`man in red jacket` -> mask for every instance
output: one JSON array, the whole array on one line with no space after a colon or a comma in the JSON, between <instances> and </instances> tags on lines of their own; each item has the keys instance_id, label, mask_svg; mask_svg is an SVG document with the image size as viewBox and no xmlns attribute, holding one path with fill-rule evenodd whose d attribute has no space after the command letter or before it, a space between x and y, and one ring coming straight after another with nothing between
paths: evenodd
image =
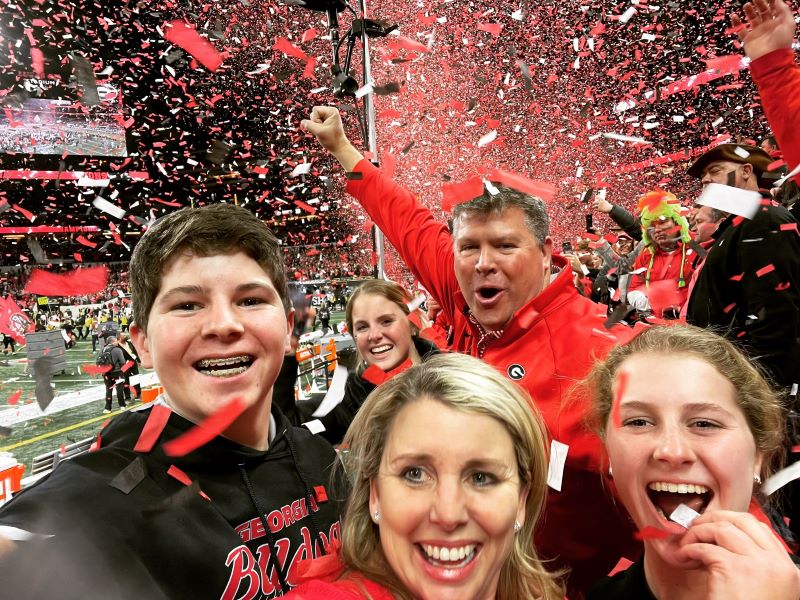
<instances>
[{"instance_id":1,"label":"man in red jacket","mask_svg":"<svg viewBox=\"0 0 800 600\"><path fill-rule=\"evenodd\" d=\"M439 301L453 332L451 349L480 357L526 389L543 417L553 441L569 447L555 445L551 461L548 504L536 544L543 557L557 559L553 566L571 568L568 584L571 598L579 598L583 590L610 570L622 555L637 551L628 520L620 516L603 482L604 465L600 440L584 425L588 403L584 395L572 389L587 373L596 358L604 356L619 336L630 335L629 328L604 328L605 309L578 294L565 258L553 256L546 208L543 201L497 183L476 198L456 206L453 215L453 235L408 191L381 174L347 139L337 109L317 106L301 127L311 132L348 172L348 192L355 196L395 247L418 280ZM566 452L565 461L559 464L558 457ZM556 266L561 272L551 281Z\"/></svg>"}]
</instances>

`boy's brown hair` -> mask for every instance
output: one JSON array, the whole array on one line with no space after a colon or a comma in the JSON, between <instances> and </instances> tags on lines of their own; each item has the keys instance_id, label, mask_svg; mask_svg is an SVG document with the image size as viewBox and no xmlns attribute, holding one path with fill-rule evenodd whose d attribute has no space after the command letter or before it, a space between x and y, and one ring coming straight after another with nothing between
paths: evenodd
<instances>
[{"instance_id":1,"label":"boy's brown hair","mask_svg":"<svg viewBox=\"0 0 800 600\"><path fill-rule=\"evenodd\" d=\"M159 291L162 275L174 259L183 254L204 257L242 252L257 262L270 278L278 293L287 312L291 309L280 242L266 225L249 211L241 207L227 204L215 204L198 208L184 208L159 218L143 235L134 249L129 268L129 278L133 309L133 320L143 331L147 331L149 313Z\"/></svg>"}]
</instances>

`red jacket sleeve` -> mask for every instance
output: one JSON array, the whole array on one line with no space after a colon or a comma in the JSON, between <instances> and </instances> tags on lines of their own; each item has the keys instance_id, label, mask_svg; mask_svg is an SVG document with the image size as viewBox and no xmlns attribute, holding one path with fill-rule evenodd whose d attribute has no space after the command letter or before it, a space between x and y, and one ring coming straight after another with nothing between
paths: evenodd
<instances>
[{"instance_id":1,"label":"red jacket sleeve","mask_svg":"<svg viewBox=\"0 0 800 600\"><path fill-rule=\"evenodd\" d=\"M420 203L412 193L385 176L367 160L361 160L353 171L362 174L362 179L350 178L346 191L356 198L379 228L396 249L409 269L422 284L439 302L448 321L452 323L454 313L462 308L455 306L454 294L459 290L453 267L453 240L445 225L437 221L431 212Z\"/></svg>"},{"instance_id":2,"label":"red jacket sleeve","mask_svg":"<svg viewBox=\"0 0 800 600\"><path fill-rule=\"evenodd\" d=\"M796 167L800 162L800 139L797 134L800 126L800 70L795 61L794 51L790 48L776 50L753 61L750 66L751 75L759 90L762 106L771 128L779 145L789 169Z\"/></svg>"}]
</instances>

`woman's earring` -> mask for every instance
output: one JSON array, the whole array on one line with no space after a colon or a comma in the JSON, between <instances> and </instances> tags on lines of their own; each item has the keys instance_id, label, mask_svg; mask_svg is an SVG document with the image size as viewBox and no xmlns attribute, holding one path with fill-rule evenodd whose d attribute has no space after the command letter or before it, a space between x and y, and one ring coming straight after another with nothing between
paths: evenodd
<instances>
[{"instance_id":1,"label":"woman's earring","mask_svg":"<svg viewBox=\"0 0 800 600\"><path fill-rule=\"evenodd\" d=\"M519 521L515 521L514 526L514 532L517 533L521 530L522 527Z\"/></svg>"},{"instance_id":2,"label":"woman's earring","mask_svg":"<svg viewBox=\"0 0 800 600\"><path fill-rule=\"evenodd\" d=\"M609 464L608 473L608 477L612 479L613 479L613 470L611 466Z\"/></svg>"},{"instance_id":3,"label":"woman's earring","mask_svg":"<svg viewBox=\"0 0 800 600\"><path fill-rule=\"evenodd\" d=\"M757 474L755 474L753 479L756 484L760 485L762 482L761 477Z\"/></svg>"},{"instance_id":4,"label":"woman's earring","mask_svg":"<svg viewBox=\"0 0 800 600\"><path fill-rule=\"evenodd\" d=\"M380 513L377 509L373 515L373 519L375 523L378 523L380 519Z\"/></svg>"}]
</instances>

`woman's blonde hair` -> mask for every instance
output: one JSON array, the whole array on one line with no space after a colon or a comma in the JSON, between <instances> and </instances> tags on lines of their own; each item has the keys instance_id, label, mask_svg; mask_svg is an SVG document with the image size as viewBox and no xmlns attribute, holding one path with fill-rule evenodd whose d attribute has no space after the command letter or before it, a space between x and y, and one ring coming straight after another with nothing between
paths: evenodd
<instances>
[{"instance_id":1,"label":"woman's blonde hair","mask_svg":"<svg viewBox=\"0 0 800 600\"><path fill-rule=\"evenodd\" d=\"M515 537L512 552L501 569L497 593L498 600L513 600L525 598L563 598L563 589L538 558L533 542L533 533L545 501L548 463L545 430L540 417L525 392L480 360L459 353L434 356L396 376L372 392L357 414L345 437L344 444L349 450L344 460L352 487L343 515L342 558L349 568L391 589L397 598L408 599L412 597L394 574L387 562L381 547L378 527L370 517L370 481L377 477L386 441L396 415L408 404L423 398L430 398L456 410L489 416L501 423L511 437L516 456L521 489L528 488L525 523Z\"/></svg>"},{"instance_id":2,"label":"woman's blonde hair","mask_svg":"<svg viewBox=\"0 0 800 600\"><path fill-rule=\"evenodd\" d=\"M784 452L786 412L779 397L772 389L758 368L729 341L707 330L693 326L676 324L648 328L627 344L614 348L604 361L597 363L587 378L587 383L593 402L593 424L604 438L614 398L612 388L618 370L627 359L637 354L671 355L688 355L704 361L731 382L736 391L736 401L746 418L757 448L761 452L763 459L760 476L765 480L781 462Z\"/></svg>"}]
</instances>

